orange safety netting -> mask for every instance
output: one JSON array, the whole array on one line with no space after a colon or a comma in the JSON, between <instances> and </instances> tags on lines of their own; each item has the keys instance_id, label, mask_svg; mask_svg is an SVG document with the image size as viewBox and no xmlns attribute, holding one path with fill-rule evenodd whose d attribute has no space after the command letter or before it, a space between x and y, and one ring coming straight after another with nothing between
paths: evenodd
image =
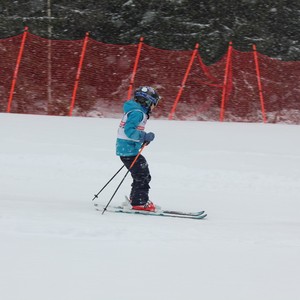
<instances>
[{"instance_id":1,"label":"orange safety netting","mask_svg":"<svg viewBox=\"0 0 300 300\"><path fill-rule=\"evenodd\" d=\"M300 62L283 62L258 53L254 47L252 52L240 52L229 46L227 54L219 61L208 67L202 62L197 46L192 51L175 51L158 49L143 43L141 38L140 43L135 45L118 45L106 44L93 40L87 34L84 39L74 41L44 39L30 33L25 30L24 34L6 39L0 40L0 112L53 115L91 116L110 117L119 116L122 111L122 103L131 96L134 89L141 85L155 86L163 99L153 114L154 118L190 120L263 122L300 124L300 90L299 86L300 70Z\"/></svg>"}]
</instances>

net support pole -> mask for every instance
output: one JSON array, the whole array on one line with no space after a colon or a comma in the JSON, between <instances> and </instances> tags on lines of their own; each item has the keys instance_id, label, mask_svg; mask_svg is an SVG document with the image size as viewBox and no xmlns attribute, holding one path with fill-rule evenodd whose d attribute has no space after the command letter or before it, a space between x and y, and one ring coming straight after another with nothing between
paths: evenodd
<instances>
[{"instance_id":1,"label":"net support pole","mask_svg":"<svg viewBox=\"0 0 300 300\"><path fill-rule=\"evenodd\" d=\"M229 45L227 55L225 71L223 86L222 95L221 105L220 114L220 120L222 123L224 119L225 105L225 100L226 96L228 79L229 69L231 64L232 46L232 42L229 42Z\"/></svg>"},{"instance_id":2,"label":"net support pole","mask_svg":"<svg viewBox=\"0 0 300 300\"><path fill-rule=\"evenodd\" d=\"M74 109L77 92L78 87L81 73L83 63L87 45L89 35L88 31L85 36L81 53L78 67L76 77L74 86L72 96L69 113L69 116L72 116L73 110Z\"/></svg>"},{"instance_id":3,"label":"net support pole","mask_svg":"<svg viewBox=\"0 0 300 300\"><path fill-rule=\"evenodd\" d=\"M13 77L12 83L9 96L7 108L6 112L10 114L12 102L15 89L15 87L18 75L19 69L23 54L24 50L25 42L27 37L28 31L28 27L25 27L23 35L19 52L14 72Z\"/></svg>"},{"instance_id":4,"label":"net support pole","mask_svg":"<svg viewBox=\"0 0 300 300\"><path fill-rule=\"evenodd\" d=\"M255 64L257 80L259 92L260 101L262 114L263 122L266 123L267 121L265 111L264 103L264 99L262 91L261 79L259 65L258 61L258 57L257 53L256 46L255 44L252 45L253 51Z\"/></svg>"},{"instance_id":5,"label":"net support pole","mask_svg":"<svg viewBox=\"0 0 300 300\"><path fill-rule=\"evenodd\" d=\"M197 42L194 49L190 60L186 71L183 79L179 90L169 115L168 119L171 120L173 119L176 109L177 105L179 101L185 85L187 78L189 74L194 61L196 55L198 51L199 45Z\"/></svg>"},{"instance_id":6,"label":"net support pole","mask_svg":"<svg viewBox=\"0 0 300 300\"><path fill-rule=\"evenodd\" d=\"M129 100L131 97L133 87L136 73L140 57L140 55L143 43L144 38L142 37L141 37L139 42L136 56L135 60L134 67L131 77L130 83L127 96L127 100Z\"/></svg>"}]
</instances>

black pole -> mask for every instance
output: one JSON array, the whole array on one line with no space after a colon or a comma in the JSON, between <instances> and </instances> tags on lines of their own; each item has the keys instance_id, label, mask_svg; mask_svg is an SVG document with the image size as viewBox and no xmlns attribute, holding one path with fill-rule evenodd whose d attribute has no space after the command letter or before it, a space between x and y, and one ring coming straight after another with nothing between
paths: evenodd
<instances>
[{"instance_id":1,"label":"black pole","mask_svg":"<svg viewBox=\"0 0 300 300\"><path fill-rule=\"evenodd\" d=\"M103 215L104 213L107 209L107 208L111 202L115 195L125 179L128 174L130 170L131 169L128 169L125 175L119 184L115 191L111 197L109 201L105 207L102 212Z\"/></svg>"},{"instance_id":2,"label":"black pole","mask_svg":"<svg viewBox=\"0 0 300 300\"><path fill-rule=\"evenodd\" d=\"M125 175L118 186L113 194L110 199L106 206L104 208L102 214L103 215L109 205L117 192L120 187L128 174L136 162L141 153L147 144L148 143L144 143L141 148L139 152L136 156L132 163L128 169Z\"/></svg>"},{"instance_id":3,"label":"black pole","mask_svg":"<svg viewBox=\"0 0 300 300\"><path fill-rule=\"evenodd\" d=\"M98 196L105 188L116 176L123 168L125 165L123 165L113 176L103 187L97 194L95 194L93 199L91 200L94 201L94 199L98 198Z\"/></svg>"}]
</instances>

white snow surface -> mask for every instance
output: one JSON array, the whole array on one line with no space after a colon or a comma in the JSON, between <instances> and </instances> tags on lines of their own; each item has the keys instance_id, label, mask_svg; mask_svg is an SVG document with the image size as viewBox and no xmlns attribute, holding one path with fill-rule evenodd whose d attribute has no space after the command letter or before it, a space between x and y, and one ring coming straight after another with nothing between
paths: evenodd
<instances>
[{"instance_id":1,"label":"white snow surface","mask_svg":"<svg viewBox=\"0 0 300 300\"><path fill-rule=\"evenodd\" d=\"M142 152L148 161L152 176L150 195L152 201L164 208L191 211L205 209L209 216L204 221L108 213L102 215L94 209L92 198L123 164L115 154L115 140L119 119L111 119L0 114L0 244L0 300L7 300L141 300L191 299L220 300L271 300L300 299L300 126L285 125L154 120L149 119L146 130L156 132L156 139ZM125 174L124 169L95 201L106 204ZM112 205L121 204L130 191L131 177L128 176L113 200Z\"/></svg>"}]
</instances>

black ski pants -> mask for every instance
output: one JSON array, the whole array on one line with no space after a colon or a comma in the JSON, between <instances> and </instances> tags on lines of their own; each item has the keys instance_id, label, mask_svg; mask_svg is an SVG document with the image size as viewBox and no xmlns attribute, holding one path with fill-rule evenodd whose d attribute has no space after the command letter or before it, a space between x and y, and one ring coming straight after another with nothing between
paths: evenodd
<instances>
[{"instance_id":1,"label":"black ski pants","mask_svg":"<svg viewBox=\"0 0 300 300\"><path fill-rule=\"evenodd\" d=\"M146 203L149 199L149 191L150 187L149 184L151 180L151 176L149 170L148 164L144 156L140 155L137 160L130 170L131 175L133 179L132 187L130 195L130 198L132 202L132 205L142 205ZM123 162L127 169L129 169L131 165L135 158L135 156L121 156L120 158L122 162Z\"/></svg>"}]
</instances>

